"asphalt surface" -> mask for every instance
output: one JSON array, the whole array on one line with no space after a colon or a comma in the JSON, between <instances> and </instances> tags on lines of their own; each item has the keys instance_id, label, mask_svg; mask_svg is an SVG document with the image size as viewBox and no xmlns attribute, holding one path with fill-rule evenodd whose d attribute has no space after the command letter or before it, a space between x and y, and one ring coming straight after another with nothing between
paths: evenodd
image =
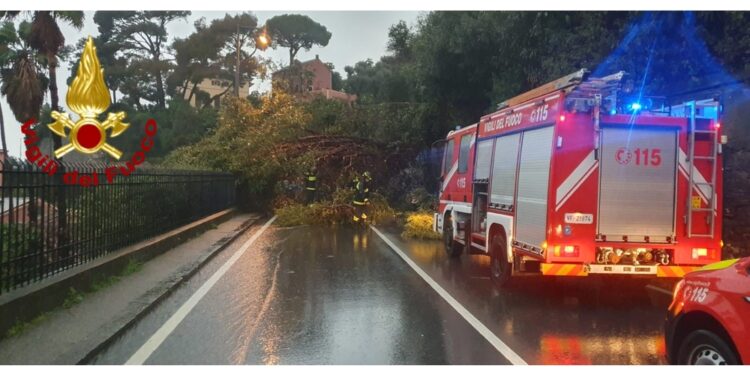
<instances>
[{"instance_id":1,"label":"asphalt surface","mask_svg":"<svg viewBox=\"0 0 750 375\"><path fill-rule=\"evenodd\" d=\"M647 292L645 281L526 277L515 280L509 288L498 292L490 283L488 258L469 254L457 259L447 259L439 241L403 241L394 230L381 229L385 236L459 306L452 305L416 272L395 251L372 230L356 230L345 227L301 227L285 229L270 227L243 253L145 359L145 364L507 364L511 362L486 337L497 339L529 364L664 364L662 330L666 299ZM169 324L171 318L185 311L184 306L201 288L261 228L259 224L251 228L162 303L92 360L91 364L124 364ZM466 312L478 321L471 324Z\"/></svg>"}]
</instances>

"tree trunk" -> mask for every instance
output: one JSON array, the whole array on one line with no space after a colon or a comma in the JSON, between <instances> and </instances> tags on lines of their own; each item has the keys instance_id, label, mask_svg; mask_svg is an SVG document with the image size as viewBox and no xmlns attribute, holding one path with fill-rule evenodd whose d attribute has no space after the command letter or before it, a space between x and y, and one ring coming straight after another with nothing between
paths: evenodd
<instances>
[{"instance_id":1,"label":"tree trunk","mask_svg":"<svg viewBox=\"0 0 750 375\"><path fill-rule=\"evenodd\" d=\"M49 53L47 57L48 59L49 78L50 80L49 87L51 103L51 109L54 111L60 111L59 102L58 90L56 78L57 59L55 53ZM55 150L62 146L62 141L60 136L53 134L52 136L53 142L53 146Z\"/></svg>"},{"instance_id":2,"label":"tree trunk","mask_svg":"<svg viewBox=\"0 0 750 375\"><path fill-rule=\"evenodd\" d=\"M66 249L61 251L60 255L64 263L70 260L70 249L68 245L67 226L67 214L64 185L62 177L65 171L65 167L61 164L55 176L57 187L55 190L55 199L57 207L57 248ZM47 56L50 82L49 86L52 110L59 111L59 100L56 76L57 59L55 53L49 53ZM53 134L53 147L55 151L62 146L62 142L61 137Z\"/></svg>"},{"instance_id":3,"label":"tree trunk","mask_svg":"<svg viewBox=\"0 0 750 375\"><path fill-rule=\"evenodd\" d=\"M222 92L211 97L210 98L201 108L202 109L204 109L213 104L216 99L224 95L232 88L233 84L228 87Z\"/></svg>"},{"instance_id":4,"label":"tree trunk","mask_svg":"<svg viewBox=\"0 0 750 375\"><path fill-rule=\"evenodd\" d=\"M240 84L239 83L240 79L241 47L241 42L239 34L239 26L238 26L235 46L236 50L236 60L234 76L234 96L239 97Z\"/></svg>"},{"instance_id":5,"label":"tree trunk","mask_svg":"<svg viewBox=\"0 0 750 375\"><path fill-rule=\"evenodd\" d=\"M165 108L166 98L165 99L165 94L161 72L160 70L157 70L156 75L157 73L157 106L161 108Z\"/></svg>"},{"instance_id":6,"label":"tree trunk","mask_svg":"<svg viewBox=\"0 0 750 375\"><path fill-rule=\"evenodd\" d=\"M6 134L5 130L3 114L2 110L2 106L0 103L0 135L3 151L4 151L7 158L8 154L8 151L6 141Z\"/></svg>"},{"instance_id":7,"label":"tree trunk","mask_svg":"<svg viewBox=\"0 0 750 375\"><path fill-rule=\"evenodd\" d=\"M188 104L190 104L197 90L198 86L199 85L194 83L192 87L188 98L187 99ZM196 103L195 107L197 108L198 107L197 102Z\"/></svg>"}]
</instances>

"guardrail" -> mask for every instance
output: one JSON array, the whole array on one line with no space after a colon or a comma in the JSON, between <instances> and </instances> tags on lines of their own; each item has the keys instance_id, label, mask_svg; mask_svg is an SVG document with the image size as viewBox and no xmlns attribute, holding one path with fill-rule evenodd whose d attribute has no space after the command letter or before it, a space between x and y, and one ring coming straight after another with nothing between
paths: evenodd
<instances>
[{"instance_id":1,"label":"guardrail","mask_svg":"<svg viewBox=\"0 0 750 375\"><path fill-rule=\"evenodd\" d=\"M229 173L159 169L140 166L128 176L118 176L109 184L104 171L109 165L90 163L62 163L53 177L34 164L15 159L8 159L0 163L0 294L46 278L70 268L83 264L108 253L173 229L190 222L233 206L236 198L235 177ZM63 183L64 172L78 171L79 176L95 176L99 184L85 187Z\"/></svg>"}]
</instances>

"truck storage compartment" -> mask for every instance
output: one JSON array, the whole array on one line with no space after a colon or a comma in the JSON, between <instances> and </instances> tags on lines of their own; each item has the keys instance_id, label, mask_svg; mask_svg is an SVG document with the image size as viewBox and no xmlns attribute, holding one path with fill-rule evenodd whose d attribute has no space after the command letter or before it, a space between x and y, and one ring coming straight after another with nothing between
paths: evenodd
<instances>
[{"instance_id":1,"label":"truck storage compartment","mask_svg":"<svg viewBox=\"0 0 750 375\"><path fill-rule=\"evenodd\" d=\"M516 241L540 250L546 237L547 201L551 154L552 150L553 126L525 131L522 138L520 165L518 176L516 231Z\"/></svg>"},{"instance_id":2,"label":"truck storage compartment","mask_svg":"<svg viewBox=\"0 0 750 375\"><path fill-rule=\"evenodd\" d=\"M599 237L608 241L648 242L666 243L674 236L677 130L669 128L645 127L641 126L626 127L603 127L601 137L600 178L600 190L598 224Z\"/></svg>"}]
</instances>

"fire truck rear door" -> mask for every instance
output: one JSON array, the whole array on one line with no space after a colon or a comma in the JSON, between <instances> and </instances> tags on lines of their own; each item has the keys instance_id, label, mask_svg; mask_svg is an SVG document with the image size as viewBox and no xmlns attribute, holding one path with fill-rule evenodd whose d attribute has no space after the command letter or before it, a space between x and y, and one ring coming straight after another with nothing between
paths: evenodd
<instances>
[{"instance_id":1,"label":"fire truck rear door","mask_svg":"<svg viewBox=\"0 0 750 375\"><path fill-rule=\"evenodd\" d=\"M603 127L601 139L600 190L598 224L598 233L606 237L607 241L618 241L641 242L648 236L650 242L665 242L674 235L677 129L636 126L630 127Z\"/></svg>"}]
</instances>

